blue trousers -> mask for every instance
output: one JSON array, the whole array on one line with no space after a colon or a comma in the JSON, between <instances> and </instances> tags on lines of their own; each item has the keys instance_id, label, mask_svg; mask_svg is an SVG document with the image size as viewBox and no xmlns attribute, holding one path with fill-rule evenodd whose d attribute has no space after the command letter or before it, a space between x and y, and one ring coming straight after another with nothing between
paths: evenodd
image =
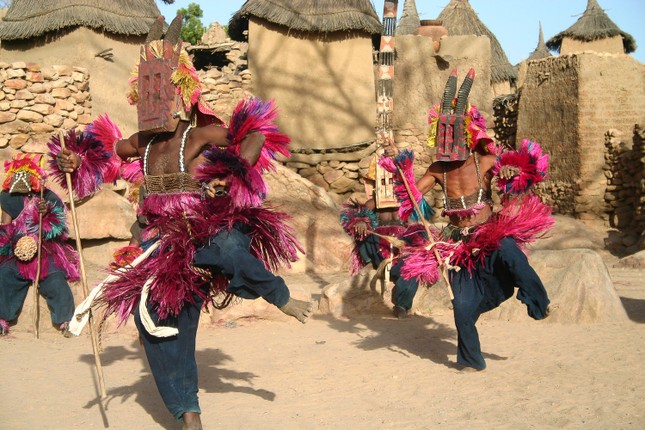
<instances>
[{"instance_id":1,"label":"blue trousers","mask_svg":"<svg viewBox=\"0 0 645 430\"><path fill-rule=\"evenodd\" d=\"M0 267L0 319L7 321L12 321L16 319L23 305L29 289L33 282L22 277L14 261L8 261ZM51 267L48 276L39 283L39 292L46 299L50 312L52 323L58 326L63 323L71 320L74 310L74 298L64 273Z\"/></svg>"},{"instance_id":2,"label":"blue trousers","mask_svg":"<svg viewBox=\"0 0 645 430\"><path fill-rule=\"evenodd\" d=\"M147 333L142 325L137 311L135 315L135 322L140 333L150 368L161 396L166 406L176 419L181 419L185 412L200 412L198 397L198 383L197 366L195 358L195 341L200 313L203 302L196 298L196 304L186 303L179 315L159 322L156 312L148 306L149 313L160 325L177 327L179 332L176 336L165 338L157 338ZM290 293L283 279L275 275L265 268L264 263L250 254L250 239L244 232L244 226L237 226L229 232L222 232L212 237L207 244L197 250L194 257L194 265L211 270L213 274L222 274L229 278L228 291L242 298L251 299L263 298L272 304L281 307L289 301Z\"/></svg>"},{"instance_id":3,"label":"blue trousers","mask_svg":"<svg viewBox=\"0 0 645 430\"><path fill-rule=\"evenodd\" d=\"M177 317L169 317L164 320L160 321L156 312L148 304L148 312L158 325L175 327L179 330L176 336L165 338L160 338L150 335L142 325L138 310L135 311L135 323L140 334L148 362L159 392L167 408L176 419L180 420L185 412L194 412L201 413L198 400L198 383L197 364L195 359L196 337L202 303L201 299L196 296L194 305L187 302Z\"/></svg>"},{"instance_id":4,"label":"blue trousers","mask_svg":"<svg viewBox=\"0 0 645 430\"><path fill-rule=\"evenodd\" d=\"M450 280L454 297L453 303L454 317L458 335L458 345L457 360L459 364L483 370L486 364L482 354L478 333L475 325L480 315L499 306L502 302L513 296L515 285L519 289L517 298L527 306L528 315L537 320L545 318L547 306L550 302L545 289L537 274L529 264L526 256L519 248L513 238L507 237L500 242L500 247L488 256L471 272L465 269L458 271L450 271Z\"/></svg>"},{"instance_id":5,"label":"blue trousers","mask_svg":"<svg viewBox=\"0 0 645 430\"><path fill-rule=\"evenodd\" d=\"M403 265L403 260L399 258L395 260L390 271L390 280L395 284L392 294L392 301L395 306L401 307L409 311L412 306L414 297L418 289L418 281L414 279L406 280L401 275L401 269ZM384 259L379 250L379 244L380 238L373 235L368 235L359 245L359 252L364 261L371 263L375 270Z\"/></svg>"}]
</instances>

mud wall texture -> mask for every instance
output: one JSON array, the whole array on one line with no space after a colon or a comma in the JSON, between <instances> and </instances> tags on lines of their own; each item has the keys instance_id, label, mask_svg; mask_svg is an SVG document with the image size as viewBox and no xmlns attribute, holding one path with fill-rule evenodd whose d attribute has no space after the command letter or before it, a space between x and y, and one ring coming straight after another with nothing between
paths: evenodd
<instances>
[{"instance_id":1,"label":"mud wall texture","mask_svg":"<svg viewBox=\"0 0 645 430\"><path fill-rule=\"evenodd\" d=\"M605 179L603 168L605 161L605 132L612 128L625 135L631 135L635 124L643 124L645 117L645 66L627 55L582 53L528 62L525 81L519 91L516 141L527 138L540 142L551 156L550 185L553 189L554 203L559 212L585 219L605 218Z\"/></svg>"}]
</instances>

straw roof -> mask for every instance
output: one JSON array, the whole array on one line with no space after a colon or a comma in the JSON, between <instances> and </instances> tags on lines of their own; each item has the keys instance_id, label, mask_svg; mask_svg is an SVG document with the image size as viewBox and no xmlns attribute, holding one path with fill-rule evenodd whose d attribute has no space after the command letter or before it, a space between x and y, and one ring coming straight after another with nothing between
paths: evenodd
<instances>
[{"instance_id":1,"label":"straw roof","mask_svg":"<svg viewBox=\"0 0 645 430\"><path fill-rule=\"evenodd\" d=\"M244 31L248 29L248 19L252 16L286 27L290 30L318 33L327 33L343 31L357 31L372 34L381 34L382 26L370 0L247 0L240 10L234 14L229 23L229 34L233 40L245 40Z\"/></svg>"},{"instance_id":2,"label":"straw roof","mask_svg":"<svg viewBox=\"0 0 645 430\"><path fill-rule=\"evenodd\" d=\"M584 42L590 42L601 39L613 37L620 35L623 39L623 45L625 53L630 53L636 51L636 43L634 38L629 34L624 32L609 18L605 12L599 5L596 0L588 0L587 7L585 11L575 24L548 40L546 44L549 49L560 52L560 50L563 38L566 37Z\"/></svg>"},{"instance_id":3,"label":"straw roof","mask_svg":"<svg viewBox=\"0 0 645 430\"><path fill-rule=\"evenodd\" d=\"M441 12L437 19L442 21L443 26L447 28L449 35L453 36L464 35L486 36L490 39L491 49L491 81L494 83L501 83L507 81L515 81L517 78L517 72L510 63L498 40L479 18L467 0L451 0L449 4Z\"/></svg>"},{"instance_id":4,"label":"straw roof","mask_svg":"<svg viewBox=\"0 0 645 430\"><path fill-rule=\"evenodd\" d=\"M547 58L552 56L544 41L542 26L540 21L539 28L539 40L536 49L532 52L528 58L528 60L535 60L540 59Z\"/></svg>"},{"instance_id":5,"label":"straw roof","mask_svg":"<svg viewBox=\"0 0 645 430\"><path fill-rule=\"evenodd\" d=\"M409 35L414 34L417 29L420 25L420 21L418 13L416 6L415 0L405 0L401 18L396 29L396 35Z\"/></svg>"},{"instance_id":6,"label":"straw roof","mask_svg":"<svg viewBox=\"0 0 645 430\"><path fill-rule=\"evenodd\" d=\"M151 25L161 14L154 0L114 0L98 2L97 0L14 0L0 24L0 40L19 40L39 37L49 32L53 32L68 28L80 26L121 35L146 35ZM170 3L175 0L164 1Z\"/></svg>"}]
</instances>

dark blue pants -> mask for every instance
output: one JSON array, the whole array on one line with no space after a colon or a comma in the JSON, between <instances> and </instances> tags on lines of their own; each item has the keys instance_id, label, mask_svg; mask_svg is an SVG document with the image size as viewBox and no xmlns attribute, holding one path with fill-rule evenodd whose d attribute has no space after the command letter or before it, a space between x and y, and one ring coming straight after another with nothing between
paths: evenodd
<instances>
[{"instance_id":1,"label":"dark blue pants","mask_svg":"<svg viewBox=\"0 0 645 430\"><path fill-rule=\"evenodd\" d=\"M177 317L169 317L164 320L160 321L156 312L148 304L148 311L157 325L175 327L179 330L176 336L161 338L150 335L142 325L137 307L135 314L135 323L141 336L148 362L159 392L167 408L176 419L180 420L185 412L194 412L201 413L198 400L198 385L197 364L195 359L196 337L202 303L201 299L195 295L195 304L186 303Z\"/></svg>"},{"instance_id":2,"label":"dark blue pants","mask_svg":"<svg viewBox=\"0 0 645 430\"><path fill-rule=\"evenodd\" d=\"M196 251L194 258L194 265L211 270L213 274L222 274L229 279L227 291L246 299L256 299L261 297L270 303L278 307L286 305L290 297L289 291L283 279L275 275L265 267L264 263L250 253L250 238L246 235L244 226L237 226L228 232L224 231L211 238L208 243Z\"/></svg>"},{"instance_id":3,"label":"dark blue pants","mask_svg":"<svg viewBox=\"0 0 645 430\"><path fill-rule=\"evenodd\" d=\"M195 341L202 301L197 300L195 304L186 303L179 315L159 322L158 325L178 327L179 335L168 338L157 338L147 333L142 325L137 311L135 315L135 321L141 336L152 373L164 403L175 418L180 419L185 412L200 412L198 400L198 385L197 366L195 358ZM289 301L290 295L284 280L266 269L263 262L250 254L250 238L243 232L244 226L233 228L230 232L222 232L211 238L207 244L196 251L194 258L194 265L211 270L213 274L222 274L229 278L228 291L244 299L256 299L260 297L279 307L283 306ZM149 312L154 319L158 318L156 312L148 307Z\"/></svg>"},{"instance_id":4,"label":"dark blue pants","mask_svg":"<svg viewBox=\"0 0 645 430\"><path fill-rule=\"evenodd\" d=\"M414 297L418 289L418 281L415 279L406 280L401 275L401 269L403 265L403 260L399 258L394 261L390 273L390 280L395 284L392 294L392 301L395 306L401 307L409 311L412 306ZM384 259L380 252L379 247L380 238L370 234L366 239L359 244L359 252L364 261L372 264L373 268L377 269L380 264Z\"/></svg>"},{"instance_id":5,"label":"dark blue pants","mask_svg":"<svg viewBox=\"0 0 645 430\"><path fill-rule=\"evenodd\" d=\"M28 292L29 287L34 283L30 280L24 279L20 274L14 261L6 261L0 268L0 319L11 322L17 318ZM71 320L74 310L74 298L64 273L51 267L48 276L39 283L39 293L45 298L50 310L51 319L53 324L58 326L63 323Z\"/></svg>"},{"instance_id":6,"label":"dark blue pants","mask_svg":"<svg viewBox=\"0 0 645 430\"><path fill-rule=\"evenodd\" d=\"M519 248L513 238L507 237L500 242L500 247L484 259L483 263L478 264L472 272L463 269L458 272L450 271L450 279L454 298L453 302L455 322L458 334L458 345L457 360L459 364L483 370L486 364L482 355L478 334L475 324L481 314L495 308L513 295L515 286L519 289L517 298L527 306L529 316L537 320L545 318L549 300L545 289L537 274L529 264L526 256Z\"/></svg>"}]
</instances>

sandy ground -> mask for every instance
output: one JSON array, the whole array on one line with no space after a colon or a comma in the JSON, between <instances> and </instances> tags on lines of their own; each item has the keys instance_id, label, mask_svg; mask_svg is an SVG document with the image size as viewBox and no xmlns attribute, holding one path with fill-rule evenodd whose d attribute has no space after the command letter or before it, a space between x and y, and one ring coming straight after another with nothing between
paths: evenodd
<instances>
[{"instance_id":1,"label":"sandy ground","mask_svg":"<svg viewBox=\"0 0 645 430\"><path fill-rule=\"evenodd\" d=\"M624 323L565 325L527 320L517 323L481 320L478 326L488 367L484 372L464 373L455 369L456 335L451 313L395 321L384 308L383 314L348 321L318 314L306 324L247 320L203 326L199 328L197 357L199 365L202 418L206 429L561 429L645 429L645 280L643 271L611 268L612 278L631 321ZM47 332L38 340L25 330L0 339L0 367L2 371L0 395L0 428L7 430L32 429L173 429L180 428L163 406L136 336L128 330L103 337L101 357L108 396L102 404L98 401L94 361L89 335L69 339ZM309 283L314 291L318 284L304 274L287 279L291 283Z\"/></svg>"}]
</instances>

